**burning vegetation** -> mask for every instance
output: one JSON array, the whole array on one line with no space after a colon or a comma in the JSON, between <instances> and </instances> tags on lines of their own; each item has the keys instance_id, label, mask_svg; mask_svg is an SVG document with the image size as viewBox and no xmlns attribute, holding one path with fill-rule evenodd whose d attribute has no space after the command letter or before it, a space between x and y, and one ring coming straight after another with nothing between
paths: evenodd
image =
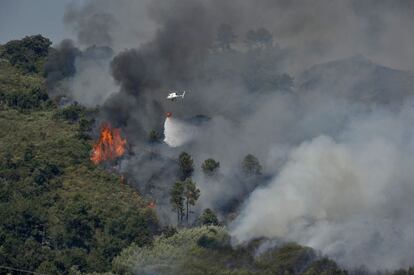
<instances>
[{"instance_id":1,"label":"burning vegetation","mask_svg":"<svg viewBox=\"0 0 414 275\"><path fill-rule=\"evenodd\" d=\"M126 147L127 141L121 137L120 129L114 128L108 123L103 123L101 126L101 130L99 139L97 141L93 146L93 150L90 159L94 164L98 164L104 161L113 160L123 155Z\"/></svg>"},{"instance_id":2,"label":"burning vegetation","mask_svg":"<svg viewBox=\"0 0 414 275\"><path fill-rule=\"evenodd\" d=\"M149 202L147 206L148 208L155 209L156 207L156 202L153 200Z\"/></svg>"}]
</instances>

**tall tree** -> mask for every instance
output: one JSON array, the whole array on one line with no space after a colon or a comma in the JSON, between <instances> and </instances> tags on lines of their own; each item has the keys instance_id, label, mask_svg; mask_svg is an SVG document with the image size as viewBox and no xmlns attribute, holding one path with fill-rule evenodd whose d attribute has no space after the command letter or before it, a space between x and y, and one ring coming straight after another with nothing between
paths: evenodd
<instances>
[{"instance_id":1,"label":"tall tree","mask_svg":"<svg viewBox=\"0 0 414 275\"><path fill-rule=\"evenodd\" d=\"M248 176L257 175L261 175L262 167L260 164L259 160L253 155L251 154L247 154L249 155L246 155L242 162L242 168L244 173Z\"/></svg>"},{"instance_id":2,"label":"tall tree","mask_svg":"<svg viewBox=\"0 0 414 275\"><path fill-rule=\"evenodd\" d=\"M200 190L197 188L196 183L189 178L188 178L183 182L184 188L184 195L186 202L186 221L188 226L189 213L189 209L190 205L194 206L200 195Z\"/></svg>"},{"instance_id":3,"label":"tall tree","mask_svg":"<svg viewBox=\"0 0 414 275\"><path fill-rule=\"evenodd\" d=\"M177 225L181 224L184 208L184 186L183 182L179 181L175 182L171 190L170 191L170 202L172 206L173 210L177 212Z\"/></svg>"},{"instance_id":4,"label":"tall tree","mask_svg":"<svg viewBox=\"0 0 414 275\"><path fill-rule=\"evenodd\" d=\"M194 170L193 160L189 154L185 152L182 152L179 157L180 175L180 179L183 180L187 179L187 178L191 177L192 174Z\"/></svg>"},{"instance_id":5,"label":"tall tree","mask_svg":"<svg viewBox=\"0 0 414 275\"><path fill-rule=\"evenodd\" d=\"M217 35L216 39L218 47L222 49L223 50L230 50L231 48L231 44L233 44L236 40L237 36L235 35L231 26L227 24L220 24L217 30Z\"/></svg>"},{"instance_id":6,"label":"tall tree","mask_svg":"<svg viewBox=\"0 0 414 275\"><path fill-rule=\"evenodd\" d=\"M220 163L216 161L215 160L210 158L205 160L202 165L202 169L205 174L206 175L210 176L214 175L216 171L217 171L220 166Z\"/></svg>"}]
</instances>

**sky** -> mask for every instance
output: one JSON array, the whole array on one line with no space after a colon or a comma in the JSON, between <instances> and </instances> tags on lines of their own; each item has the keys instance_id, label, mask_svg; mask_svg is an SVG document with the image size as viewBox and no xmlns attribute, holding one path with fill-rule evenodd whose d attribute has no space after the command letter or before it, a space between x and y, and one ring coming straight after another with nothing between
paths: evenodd
<instances>
[{"instance_id":1,"label":"sky","mask_svg":"<svg viewBox=\"0 0 414 275\"><path fill-rule=\"evenodd\" d=\"M82 0L0 0L0 44L3 44L13 39L19 39L27 35L41 34L56 43L60 42L63 38L72 37L72 33L64 27L63 20L64 11L67 4L75 1L79 2Z\"/></svg>"}]
</instances>

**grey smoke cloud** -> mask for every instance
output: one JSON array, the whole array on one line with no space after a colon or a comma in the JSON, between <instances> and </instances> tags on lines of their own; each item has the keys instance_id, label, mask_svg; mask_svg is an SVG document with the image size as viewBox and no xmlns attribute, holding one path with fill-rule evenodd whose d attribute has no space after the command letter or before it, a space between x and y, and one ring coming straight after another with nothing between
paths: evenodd
<instances>
[{"instance_id":1,"label":"grey smoke cloud","mask_svg":"<svg viewBox=\"0 0 414 275\"><path fill-rule=\"evenodd\" d=\"M409 248L413 241L411 229L413 225L413 214L409 209L413 206L409 198L414 191L412 181L413 173L411 168L414 139L412 127L414 119L414 111L412 103L396 114L380 110L351 120L347 127L335 137L323 135L305 142L290 152L288 160L282 167L279 173L268 186L255 190L251 195L245 207L233 225L233 235L239 242L260 236L272 238L277 237L302 243L321 250L346 266L354 266L365 265L372 269L394 269L411 265L414 258Z\"/></svg>"},{"instance_id":2,"label":"grey smoke cloud","mask_svg":"<svg viewBox=\"0 0 414 275\"><path fill-rule=\"evenodd\" d=\"M137 47L141 43L150 39L156 28L156 24L149 18L148 6L151 1L147 0L134 1L130 0L112 1L108 0L98 1L89 1L75 2L68 4L63 18L66 25L76 34L79 45L84 47L97 46L103 46L110 47L118 52L126 48Z\"/></svg>"},{"instance_id":3,"label":"grey smoke cloud","mask_svg":"<svg viewBox=\"0 0 414 275\"><path fill-rule=\"evenodd\" d=\"M58 96L64 95L75 101L79 102L88 107L93 107L103 104L108 98L112 94L118 91L116 84L110 73L110 63L112 58L113 52L109 47L90 47L82 51L74 45L73 41L66 39L56 46L50 54L45 65L45 70L47 77L47 84L49 93Z\"/></svg>"},{"instance_id":4,"label":"grey smoke cloud","mask_svg":"<svg viewBox=\"0 0 414 275\"><path fill-rule=\"evenodd\" d=\"M84 51L82 56L77 58L75 62L76 73L73 78L69 78L65 80L69 90L71 91L71 97L75 100L89 107L94 107L98 105L102 105L109 97L112 94L117 92L119 88L116 84L112 77L110 77L110 63L112 55L112 51L108 48L88 48L88 50Z\"/></svg>"}]
</instances>

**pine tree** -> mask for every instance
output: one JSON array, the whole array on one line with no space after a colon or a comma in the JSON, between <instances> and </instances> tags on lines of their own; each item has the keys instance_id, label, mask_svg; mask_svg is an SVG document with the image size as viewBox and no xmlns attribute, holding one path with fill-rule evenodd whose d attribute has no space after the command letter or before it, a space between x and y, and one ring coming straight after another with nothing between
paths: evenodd
<instances>
[{"instance_id":1,"label":"pine tree","mask_svg":"<svg viewBox=\"0 0 414 275\"><path fill-rule=\"evenodd\" d=\"M172 206L173 210L177 212L177 225L181 224L184 208L184 186L183 182L179 181L175 182L171 190L170 191L170 202Z\"/></svg>"},{"instance_id":2,"label":"pine tree","mask_svg":"<svg viewBox=\"0 0 414 275\"><path fill-rule=\"evenodd\" d=\"M189 154L185 152L182 152L179 157L180 174L181 172L180 179L183 180L190 178L194 170L193 160Z\"/></svg>"},{"instance_id":3,"label":"pine tree","mask_svg":"<svg viewBox=\"0 0 414 275\"><path fill-rule=\"evenodd\" d=\"M189 178L188 178L183 182L184 190L184 195L186 202L186 221L188 225L189 215L189 211L190 205L194 206L200 195L200 190L197 188L196 183Z\"/></svg>"},{"instance_id":4,"label":"pine tree","mask_svg":"<svg viewBox=\"0 0 414 275\"><path fill-rule=\"evenodd\" d=\"M243 159L242 166L243 171L247 176L260 175L261 175L262 171L262 166L261 166L259 161L254 155L250 154L249 154Z\"/></svg>"},{"instance_id":5,"label":"pine tree","mask_svg":"<svg viewBox=\"0 0 414 275\"><path fill-rule=\"evenodd\" d=\"M205 174L206 175L210 176L214 175L216 171L217 171L220 166L220 163L216 161L215 160L210 158L205 160L202 165L202 169Z\"/></svg>"},{"instance_id":6,"label":"pine tree","mask_svg":"<svg viewBox=\"0 0 414 275\"><path fill-rule=\"evenodd\" d=\"M202 225L219 225L219 222L217 217L215 213L209 208L205 209L199 219L199 223Z\"/></svg>"}]
</instances>

